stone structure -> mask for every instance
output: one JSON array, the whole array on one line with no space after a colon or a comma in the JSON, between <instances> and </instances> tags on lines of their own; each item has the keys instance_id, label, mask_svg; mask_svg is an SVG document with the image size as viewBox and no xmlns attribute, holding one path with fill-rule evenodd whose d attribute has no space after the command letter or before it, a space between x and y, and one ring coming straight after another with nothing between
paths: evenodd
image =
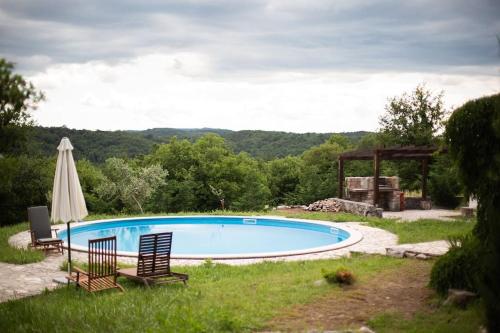
<instances>
[{"instance_id":1,"label":"stone structure","mask_svg":"<svg viewBox=\"0 0 500 333\"><path fill-rule=\"evenodd\" d=\"M399 177L393 176L395 177L379 177L379 190L378 207L391 211L400 211L401 193L399 185ZM372 204L374 199L374 177L346 177L346 198L352 201L363 202L368 204Z\"/></svg>"},{"instance_id":2,"label":"stone structure","mask_svg":"<svg viewBox=\"0 0 500 333\"><path fill-rule=\"evenodd\" d=\"M343 199L335 198L329 198L323 200L317 201L309 205L305 210L310 211L335 212L344 212L351 213L364 216L371 216L382 217L383 210L372 205L368 203L352 201Z\"/></svg>"}]
</instances>

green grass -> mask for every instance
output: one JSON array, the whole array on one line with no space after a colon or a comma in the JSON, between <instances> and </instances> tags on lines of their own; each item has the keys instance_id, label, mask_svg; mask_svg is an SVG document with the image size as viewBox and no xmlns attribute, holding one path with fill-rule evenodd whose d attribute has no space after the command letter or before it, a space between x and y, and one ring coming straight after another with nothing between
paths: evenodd
<instances>
[{"instance_id":1,"label":"green grass","mask_svg":"<svg viewBox=\"0 0 500 333\"><path fill-rule=\"evenodd\" d=\"M263 329L269 320L290 306L312 301L317 297L341 288L327 284L316 286L312 283L322 278L322 269L333 270L340 266L346 266L358 276L358 283L362 283L378 272L388 269L396 269L406 261L382 256L357 256L349 259L294 262L263 263L238 267L208 263L195 267L177 267L176 271L190 274L189 286L184 288L181 284L155 287L148 289L134 283L122 280L126 293L120 293L113 290L90 295L84 291L65 287L35 297L0 303L0 326L4 332L172 332L237 332Z\"/></svg>"},{"instance_id":2,"label":"green grass","mask_svg":"<svg viewBox=\"0 0 500 333\"><path fill-rule=\"evenodd\" d=\"M20 232L25 231L29 229L28 223L15 224L17 225L1 227L0 230L0 262L3 262L15 264L24 264L36 262L43 260L44 256L43 252L38 250L26 249L20 249L12 247L8 244L8 239L13 235Z\"/></svg>"},{"instance_id":3,"label":"green grass","mask_svg":"<svg viewBox=\"0 0 500 333\"><path fill-rule=\"evenodd\" d=\"M471 221L463 221L459 220L451 221L446 221L423 219L413 222L398 222L393 220L381 219L380 220L370 221L368 225L379 228L384 229L398 235L400 244L424 242L439 240L446 240L450 237L463 235L469 232L473 229L475 222Z\"/></svg>"},{"instance_id":4,"label":"green grass","mask_svg":"<svg viewBox=\"0 0 500 333\"><path fill-rule=\"evenodd\" d=\"M364 222L370 226L386 230L397 235L400 244L425 242L439 240L446 240L450 237L463 235L471 231L475 224L475 219L463 220L445 221L429 219L422 219L412 222L401 222L393 219L389 219L370 217L366 217L345 213L338 213L334 214L328 213L316 212L313 213L279 214L289 217L296 218L313 219L337 222L346 222L351 221Z\"/></svg>"},{"instance_id":5,"label":"green grass","mask_svg":"<svg viewBox=\"0 0 500 333\"><path fill-rule=\"evenodd\" d=\"M480 327L485 321L484 309L480 301L477 301L464 310L450 306L441 306L431 313L417 313L412 319L404 319L401 315L394 313L387 313L379 315L369 321L369 326L379 333L397 333L401 332L422 333L461 333L478 332Z\"/></svg>"}]
</instances>

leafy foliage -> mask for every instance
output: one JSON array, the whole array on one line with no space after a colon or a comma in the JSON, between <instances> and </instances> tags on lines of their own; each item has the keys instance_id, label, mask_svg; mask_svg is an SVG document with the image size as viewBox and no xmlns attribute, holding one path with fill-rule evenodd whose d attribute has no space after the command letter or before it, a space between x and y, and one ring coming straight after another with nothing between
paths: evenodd
<instances>
[{"instance_id":1,"label":"leafy foliage","mask_svg":"<svg viewBox=\"0 0 500 333\"><path fill-rule=\"evenodd\" d=\"M430 286L438 291L441 295L446 295L449 288L462 289L477 292L476 276L479 271L478 262L478 241L474 236L469 235L456 238L452 241L453 245L450 249L447 254L439 258L433 267L431 274Z\"/></svg>"},{"instance_id":2,"label":"leafy foliage","mask_svg":"<svg viewBox=\"0 0 500 333\"><path fill-rule=\"evenodd\" d=\"M432 199L436 205L453 209L457 207L460 203L460 199L458 196L463 190L458 175L457 169L450 157L445 155L437 156L430 169L429 178L429 192Z\"/></svg>"},{"instance_id":3,"label":"leafy foliage","mask_svg":"<svg viewBox=\"0 0 500 333\"><path fill-rule=\"evenodd\" d=\"M381 133L385 142L390 144L413 145L428 145L435 142L435 139L443 127L443 122L446 112L443 107L443 93L434 96L431 91L426 89L424 85L420 85L410 94L405 93L401 96L391 98L386 108L386 112L380 119Z\"/></svg>"},{"instance_id":4,"label":"leafy foliage","mask_svg":"<svg viewBox=\"0 0 500 333\"><path fill-rule=\"evenodd\" d=\"M267 163L267 169L269 180L269 188L271 192L272 204L276 205L281 204L300 204L301 199L297 193L303 168L303 161L301 158L292 156L286 156L288 157L272 160Z\"/></svg>"},{"instance_id":5,"label":"leafy foliage","mask_svg":"<svg viewBox=\"0 0 500 333\"><path fill-rule=\"evenodd\" d=\"M35 205L39 205L48 201L50 197L49 192L52 188L52 184L55 171L55 160L44 158L33 158L24 156L18 157L8 157L0 158L0 225L13 224L27 220L27 207Z\"/></svg>"},{"instance_id":6,"label":"leafy foliage","mask_svg":"<svg viewBox=\"0 0 500 333\"><path fill-rule=\"evenodd\" d=\"M145 201L149 199L157 188L163 183L167 173L160 165L155 164L145 167L133 167L120 158L111 158L106 161L104 168L104 179L97 189L97 193L102 199L119 200L123 203L128 210L133 211L139 210L144 214L143 206Z\"/></svg>"},{"instance_id":7,"label":"leafy foliage","mask_svg":"<svg viewBox=\"0 0 500 333\"><path fill-rule=\"evenodd\" d=\"M104 213L113 211L112 206L108 200L104 200L98 195L97 190L105 180L105 177L101 169L94 165L90 161L83 159L76 162L76 166L82 190L88 210L94 213Z\"/></svg>"},{"instance_id":8,"label":"leafy foliage","mask_svg":"<svg viewBox=\"0 0 500 333\"><path fill-rule=\"evenodd\" d=\"M338 155L345 150L349 148L349 142L338 136L334 135L323 144L308 150L302 155L303 165L303 169L300 178L298 189L300 198L303 203L310 203L317 200L337 196L338 182L336 175L338 166Z\"/></svg>"},{"instance_id":9,"label":"leafy foliage","mask_svg":"<svg viewBox=\"0 0 500 333\"><path fill-rule=\"evenodd\" d=\"M448 144L450 153L457 162L459 173L468 193L475 194L478 200L477 224L474 230L474 234L479 240L479 254L478 261L479 267L477 287L486 305L489 330L493 332L500 331L500 319L498 315L500 311L500 266L500 137L500 94L469 101L453 112L446 127L446 140Z\"/></svg>"},{"instance_id":10,"label":"leafy foliage","mask_svg":"<svg viewBox=\"0 0 500 333\"><path fill-rule=\"evenodd\" d=\"M13 74L14 64L0 57L0 153L7 154L23 152L26 138L26 128L33 125L30 111L36 109L39 102L44 99L43 93L37 90L31 82L27 82L21 75Z\"/></svg>"},{"instance_id":11,"label":"leafy foliage","mask_svg":"<svg viewBox=\"0 0 500 333\"><path fill-rule=\"evenodd\" d=\"M165 183L156 194L151 207L153 211L166 211L211 210L216 209L219 205L221 198L213 193L212 187L223 193L225 205L230 209L242 210L261 209L268 203L270 197L264 165L253 159L249 155L244 153L236 154L227 146L223 138L214 134L208 134L198 139L195 143L174 138L167 144L157 146L153 153L145 157L146 163L155 162L159 163L170 172Z\"/></svg>"},{"instance_id":12,"label":"leafy foliage","mask_svg":"<svg viewBox=\"0 0 500 333\"><path fill-rule=\"evenodd\" d=\"M378 137L378 141L382 144L387 146L400 145L435 145L440 143L440 133L443 128L444 122L448 113L443 106L443 93L434 94L422 84L416 87L414 91L409 94L405 93L398 97L391 98L386 106L386 111L379 121L381 127ZM401 188L405 190L417 190L421 188L421 166L419 162L415 161L399 161L397 162L386 162L393 173L399 175ZM454 174L450 173L445 177L452 180ZM442 184L435 184L434 189L436 189ZM442 169L439 171L447 173L447 170ZM430 181L440 181L435 178Z\"/></svg>"}]
</instances>

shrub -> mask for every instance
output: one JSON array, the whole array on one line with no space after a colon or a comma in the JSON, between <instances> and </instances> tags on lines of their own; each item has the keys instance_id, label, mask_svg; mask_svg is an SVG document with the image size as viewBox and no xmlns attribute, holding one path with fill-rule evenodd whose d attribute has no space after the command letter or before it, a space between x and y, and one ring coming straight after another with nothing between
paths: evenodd
<instances>
[{"instance_id":1,"label":"shrub","mask_svg":"<svg viewBox=\"0 0 500 333\"><path fill-rule=\"evenodd\" d=\"M333 271L323 271L323 276L326 280L329 283L333 283L350 285L355 282L355 277L353 273L348 269L345 267L340 267Z\"/></svg>"},{"instance_id":2,"label":"shrub","mask_svg":"<svg viewBox=\"0 0 500 333\"><path fill-rule=\"evenodd\" d=\"M480 268L477 272L477 288L486 308L488 330L492 332L500 332L500 285L500 222L500 93L468 102L456 110L449 119L446 128L445 136L450 154L456 161L461 180L465 187L465 192L476 196L478 200L477 223L473 232L478 240L478 249L480 253L476 259Z\"/></svg>"},{"instance_id":3,"label":"shrub","mask_svg":"<svg viewBox=\"0 0 500 333\"><path fill-rule=\"evenodd\" d=\"M477 285L475 278L479 270L478 261L478 240L471 233L466 236L457 237L450 239L450 250L444 255L438 259L432 269L431 274L430 286L436 290L440 295L445 295L449 288L462 289L477 292Z\"/></svg>"},{"instance_id":4,"label":"shrub","mask_svg":"<svg viewBox=\"0 0 500 333\"><path fill-rule=\"evenodd\" d=\"M436 205L454 209L460 204L460 199L459 194L463 193L463 190L458 177L458 173L449 156L450 155L443 155L437 157L431 168L429 176L429 192L432 200Z\"/></svg>"}]
</instances>

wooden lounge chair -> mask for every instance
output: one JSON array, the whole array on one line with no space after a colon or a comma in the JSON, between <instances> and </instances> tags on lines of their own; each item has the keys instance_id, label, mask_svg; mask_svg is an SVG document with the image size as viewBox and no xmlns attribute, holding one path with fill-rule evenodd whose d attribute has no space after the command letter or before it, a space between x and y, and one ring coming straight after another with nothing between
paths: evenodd
<instances>
[{"instance_id":1,"label":"wooden lounge chair","mask_svg":"<svg viewBox=\"0 0 500 333\"><path fill-rule=\"evenodd\" d=\"M176 273L170 271L170 259L172 239L172 232L165 232L167 233L148 234L140 236L138 260L137 268L127 268L118 270L118 275L122 276L142 282L147 286L154 284L168 283L182 281L185 285L188 279L188 274Z\"/></svg>"},{"instance_id":2,"label":"wooden lounge chair","mask_svg":"<svg viewBox=\"0 0 500 333\"><path fill-rule=\"evenodd\" d=\"M34 248L42 249L45 251L57 250L59 252L63 253L63 243L61 239L57 238L57 230L51 228L47 206L38 206L34 207L28 207L28 217L30 226L31 242L30 246ZM52 236L52 231L55 231L55 237Z\"/></svg>"},{"instance_id":3,"label":"wooden lounge chair","mask_svg":"<svg viewBox=\"0 0 500 333\"><path fill-rule=\"evenodd\" d=\"M72 271L75 273L68 277L68 279L74 281L77 287L81 287L90 292L94 292L107 289L116 288L123 292L124 288L117 283L117 269L116 262L117 258L116 241L116 236L111 237L96 239L88 241L88 272L82 270L77 267L73 267Z\"/></svg>"}]
</instances>

